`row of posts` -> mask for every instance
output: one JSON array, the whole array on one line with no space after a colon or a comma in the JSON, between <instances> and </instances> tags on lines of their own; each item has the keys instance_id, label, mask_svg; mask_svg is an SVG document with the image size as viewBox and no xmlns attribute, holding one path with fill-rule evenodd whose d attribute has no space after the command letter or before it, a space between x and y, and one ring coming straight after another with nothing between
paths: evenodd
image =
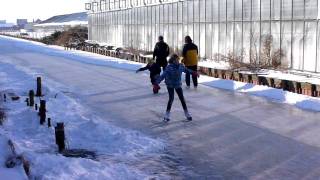
<instances>
[{"instance_id":1,"label":"row of posts","mask_svg":"<svg viewBox=\"0 0 320 180\"><path fill-rule=\"evenodd\" d=\"M41 77L37 77L37 86L36 93L32 90L30 90L28 94L28 98L26 98L26 102L27 106L32 107L34 107L37 112L38 110L38 115L40 116L40 123L41 125L45 124L46 120L46 111L47 113L46 105L46 101L41 99L42 95L43 97L42 90L42 86ZM65 142L64 123L62 122L58 122L55 128L55 135L56 143L58 146L59 152L63 152L65 149ZM48 128L51 128L52 125L51 118L48 118L47 121ZM39 105L35 103L35 97L39 97L40 99L40 107L37 106ZM7 102L7 96L4 92L3 97L3 101L6 102Z\"/></svg>"},{"instance_id":2,"label":"row of posts","mask_svg":"<svg viewBox=\"0 0 320 180\"><path fill-rule=\"evenodd\" d=\"M40 123L41 125L45 124L46 120L46 111L47 113L46 104L46 100L42 100L41 97L43 96L42 91L42 86L41 77L37 77L37 88L36 93L32 90L29 91L29 96L26 100L27 106L33 107L34 105L35 110L38 111L38 114L40 118ZM58 146L59 152L61 152L65 150L65 142L64 123L62 122L58 123L57 122L57 126L55 128L55 135L56 143ZM38 104L35 103L35 97L39 97L40 99L40 105L38 108ZM51 118L48 118L47 121L48 128L51 128ZM39 112L38 110L39 108Z\"/></svg>"}]
</instances>

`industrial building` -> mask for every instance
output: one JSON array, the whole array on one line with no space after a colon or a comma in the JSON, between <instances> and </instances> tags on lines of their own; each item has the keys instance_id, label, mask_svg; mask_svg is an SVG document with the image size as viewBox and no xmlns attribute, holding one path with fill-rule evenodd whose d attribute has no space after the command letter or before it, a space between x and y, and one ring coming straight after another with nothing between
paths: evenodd
<instances>
[{"instance_id":1,"label":"industrial building","mask_svg":"<svg viewBox=\"0 0 320 180\"><path fill-rule=\"evenodd\" d=\"M179 52L184 44L183 39L185 35L190 35L199 47L199 51L201 59L213 59L224 55L233 54L241 57L243 62L251 62L252 59L260 60L265 56L281 52L281 62L287 65L290 69L311 72L320 72L320 53L319 38L320 34L319 21L319 0L91 0L86 5L89 17L89 39L100 42L122 47L132 48L145 51L152 51L159 35L163 35L166 41L175 52Z\"/></svg>"}]
</instances>

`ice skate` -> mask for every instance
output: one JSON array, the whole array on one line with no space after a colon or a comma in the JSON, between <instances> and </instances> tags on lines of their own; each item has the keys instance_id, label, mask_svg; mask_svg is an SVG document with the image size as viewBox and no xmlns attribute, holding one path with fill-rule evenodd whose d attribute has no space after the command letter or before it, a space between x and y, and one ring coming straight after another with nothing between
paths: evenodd
<instances>
[{"instance_id":1,"label":"ice skate","mask_svg":"<svg viewBox=\"0 0 320 180\"><path fill-rule=\"evenodd\" d=\"M188 121L192 121L192 117L188 111L186 109L184 112L186 117Z\"/></svg>"},{"instance_id":2,"label":"ice skate","mask_svg":"<svg viewBox=\"0 0 320 180\"><path fill-rule=\"evenodd\" d=\"M166 122L170 121L170 112L166 112L165 117L164 115L163 121Z\"/></svg>"},{"instance_id":3,"label":"ice skate","mask_svg":"<svg viewBox=\"0 0 320 180\"><path fill-rule=\"evenodd\" d=\"M154 85L153 86L153 92L154 94L158 94L159 90L160 90L160 86L156 84Z\"/></svg>"}]
</instances>

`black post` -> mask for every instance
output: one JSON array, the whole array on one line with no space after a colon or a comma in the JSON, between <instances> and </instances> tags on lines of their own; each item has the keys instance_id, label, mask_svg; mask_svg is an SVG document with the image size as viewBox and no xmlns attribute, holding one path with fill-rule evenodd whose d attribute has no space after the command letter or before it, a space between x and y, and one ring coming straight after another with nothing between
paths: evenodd
<instances>
[{"instance_id":1,"label":"black post","mask_svg":"<svg viewBox=\"0 0 320 180\"><path fill-rule=\"evenodd\" d=\"M317 89L315 84L312 84L311 87L311 93L312 97L317 97L318 96Z\"/></svg>"},{"instance_id":2,"label":"black post","mask_svg":"<svg viewBox=\"0 0 320 180\"><path fill-rule=\"evenodd\" d=\"M58 146L59 152L63 152L61 151L65 150L65 138L64 127L64 123L60 122L62 123L57 123L57 126L55 128L55 133L56 143Z\"/></svg>"},{"instance_id":3,"label":"black post","mask_svg":"<svg viewBox=\"0 0 320 180\"><path fill-rule=\"evenodd\" d=\"M51 118L48 118L48 128L52 127L51 126Z\"/></svg>"},{"instance_id":4,"label":"black post","mask_svg":"<svg viewBox=\"0 0 320 180\"><path fill-rule=\"evenodd\" d=\"M4 98L4 102L6 102L6 94L3 95Z\"/></svg>"},{"instance_id":5,"label":"black post","mask_svg":"<svg viewBox=\"0 0 320 180\"><path fill-rule=\"evenodd\" d=\"M37 77L37 85L36 96L38 97L42 96L42 88L41 81L41 77Z\"/></svg>"},{"instance_id":6,"label":"black post","mask_svg":"<svg viewBox=\"0 0 320 180\"><path fill-rule=\"evenodd\" d=\"M37 112L38 108L38 104L35 104L35 109Z\"/></svg>"},{"instance_id":7,"label":"black post","mask_svg":"<svg viewBox=\"0 0 320 180\"><path fill-rule=\"evenodd\" d=\"M26 101L27 106L29 106L30 105L29 100L29 98L26 98L25 103Z\"/></svg>"},{"instance_id":8,"label":"black post","mask_svg":"<svg viewBox=\"0 0 320 180\"><path fill-rule=\"evenodd\" d=\"M40 103L39 113L40 117L40 123L42 126L45 122L46 118L46 101L45 100L41 100Z\"/></svg>"},{"instance_id":9,"label":"black post","mask_svg":"<svg viewBox=\"0 0 320 180\"><path fill-rule=\"evenodd\" d=\"M30 101L29 106L34 106L34 98L35 94L33 90L30 90L29 93L29 103Z\"/></svg>"}]
</instances>

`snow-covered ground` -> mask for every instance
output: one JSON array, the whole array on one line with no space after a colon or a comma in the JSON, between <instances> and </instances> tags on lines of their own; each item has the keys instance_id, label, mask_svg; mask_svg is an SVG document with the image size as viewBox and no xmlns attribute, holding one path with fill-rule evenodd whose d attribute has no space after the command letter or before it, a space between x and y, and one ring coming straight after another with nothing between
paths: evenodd
<instances>
[{"instance_id":1,"label":"snow-covered ground","mask_svg":"<svg viewBox=\"0 0 320 180\"><path fill-rule=\"evenodd\" d=\"M44 99L47 100L47 117L51 117L53 125L57 122L64 122L67 137L68 147L74 149L86 149L97 153L97 159L71 158L67 158L57 153L57 148L54 138L54 129L39 125L39 118L36 111L32 108L26 106L25 100L28 90L35 89L35 78L37 74L26 69L14 67L14 65L3 63L4 59L0 58L1 62L0 69L0 85L1 93L15 93L21 97L19 101L8 101L3 104L6 109L7 118L2 128L0 126L0 144L2 150L5 147L6 139L10 139L14 142L18 152L24 155L31 163L31 169L32 177L38 179L149 179L154 177L167 179L171 170L162 162L164 158L175 158L166 152L165 143L160 139L154 139L138 132L122 129L108 123L108 120L99 118L95 113L88 108L81 105L77 100L65 95L69 91L56 82L46 79L46 87L44 87ZM22 168L10 169L6 169L0 166L0 179L7 179L4 177L11 177L14 179L24 179ZM7 155L7 151L0 150L0 162L3 162ZM121 67L121 62L118 64L114 67ZM163 171L158 172L159 168ZM63 93L60 89L64 89ZM36 103L39 103L39 98Z\"/></svg>"},{"instance_id":2,"label":"snow-covered ground","mask_svg":"<svg viewBox=\"0 0 320 180\"><path fill-rule=\"evenodd\" d=\"M3 127L0 127L0 137L12 139L16 146L18 153L22 153L31 163L31 170L32 176L42 179L149 179L153 178L164 179L179 179L180 172L189 173L193 176L192 171L187 171L185 166L179 166L179 158L166 151L168 145L165 139L151 137L141 132L118 127L111 123L120 119L104 119L90 107L82 103L83 101L72 95L73 90L63 84L52 79L35 66L20 58L34 58L35 62L41 63L42 57L50 57L56 61L53 65L67 61L107 68L121 69L131 72L130 76L134 75L133 71L142 66L143 64L80 51L63 51L61 46L47 46L39 43L5 37L0 37L9 44L14 42L13 47L21 50L22 55L16 56L17 50L6 49L6 53L0 54L0 90L6 92L14 92L22 97L20 101L4 103L7 110L8 118ZM315 111L320 111L320 103L319 99L287 92L272 88L227 80L223 80L205 76L200 76L200 83L207 86L204 91L196 92L187 92L187 100L192 100L191 111L197 109L195 116L199 122L189 125L183 125L173 122L171 127L150 128L163 133L178 142L179 147L184 147L184 151L190 150L190 156L196 156L188 163L211 171L202 174L221 173L229 177L253 177L264 179L279 177L285 173L299 177L307 174L311 177L316 177L320 156L316 148L320 144L315 136L318 124L314 119L314 114L293 109L293 114L286 114L284 109L279 106L275 109L271 108L277 103L272 103L265 105L263 101L243 96L231 98L242 99L243 102L228 102L229 98L225 102L227 106L221 107L216 102L224 102L224 94L207 93L216 91L213 87L264 97L273 101L295 105L300 108ZM35 88L35 78L39 75L45 78L45 86L44 91L47 102L48 116L53 119L53 124L57 122L65 122L68 144L69 148L81 148L94 151L98 154L97 159L67 158L57 154L53 130L39 124L39 119L34 110L26 106L24 100L28 90ZM122 97L108 99L108 103L101 104L112 110L119 110L124 104L119 103ZM126 111L127 116L138 117L152 123L149 117L154 116L136 108L136 112ZM251 116L259 103L271 109L265 109L266 113L275 111L268 120L268 115L259 114L252 119ZM146 109L150 106L150 102L158 100L164 94L152 98L137 94L140 99L146 98L145 102L141 101L136 105ZM96 89L83 94L97 94L97 98L105 98L100 96L108 93L112 94L112 88L104 94ZM84 82L95 87L100 87L91 80L101 81L92 77ZM301 161L307 157L312 157L312 163L299 165ZM127 97L129 109L131 100L137 100L136 97L123 93ZM17 58L23 64L16 65L14 60L9 58ZM31 56L27 53L43 54L44 56ZM310 175L302 166L310 167ZM208 163L214 166L206 167L200 163ZM125 82L124 86L129 88L130 82ZM21 169L15 169L14 173L21 173ZM113 74L104 74L105 79ZM113 83L110 77L110 86L120 82ZM4 169L3 173L10 173L9 170ZM137 93L136 89L131 89L132 93ZM310 132L310 124L315 127ZM253 105L246 101L254 101ZM140 119L133 121L138 124ZM6 152L1 152L3 158ZM246 112L240 113L241 108ZM58 65L51 68L58 69ZM196 99L202 102L197 104ZM121 79L132 78L128 76Z\"/></svg>"},{"instance_id":3,"label":"snow-covered ground","mask_svg":"<svg viewBox=\"0 0 320 180\"><path fill-rule=\"evenodd\" d=\"M36 39L40 39L44 37L48 36L54 33L54 31L48 32L44 32L38 31L40 32L25 32L29 35L24 35L24 37L32 38ZM22 33L20 31L16 31L14 32L2 32L2 33L13 36L18 36Z\"/></svg>"}]
</instances>

